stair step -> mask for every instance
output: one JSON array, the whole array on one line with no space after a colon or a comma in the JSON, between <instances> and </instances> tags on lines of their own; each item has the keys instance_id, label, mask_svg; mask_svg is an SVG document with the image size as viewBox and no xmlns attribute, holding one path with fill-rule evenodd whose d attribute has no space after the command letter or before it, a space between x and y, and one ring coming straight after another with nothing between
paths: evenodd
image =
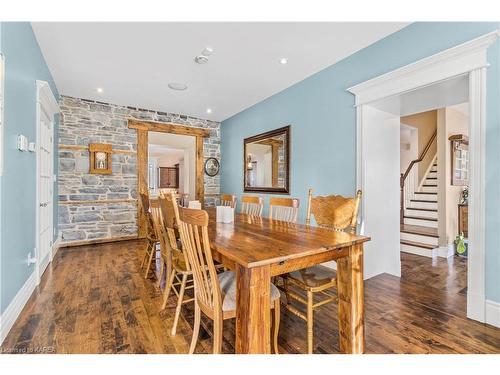
<instances>
[{"instance_id":1,"label":"stair step","mask_svg":"<svg viewBox=\"0 0 500 375\"><path fill-rule=\"evenodd\" d=\"M425 208L407 207L405 210L404 215L411 216L415 217L415 216L419 217L432 218L437 218L438 214L437 209Z\"/></svg>"},{"instance_id":2,"label":"stair step","mask_svg":"<svg viewBox=\"0 0 500 375\"><path fill-rule=\"evenodd\" d=\"M405 209L410 210L424 211L433 212L437 212L438 210L436 209L424 208L408 207Z\"/></svg>"},{"instance_id":3,"label":"stair step","mask_svg":"<svg viewBox=\"0 0 500 375\"><path fill-rule=\"evenodd\" d=\"M417 247L430 250L434 249L436 246L419 242L410 241L406 240L401 240L400 243L406 245Z\"/></svg>"},{"instance_id":4,"label":"stair step","mask_svg":"<svg viewBox=\"0 0 500 375\"><path fill-rule=\"evenodd\" d=\"M422 200L424 201L416 202L410 201L406 208L414 208L419 209L423 208L428 209L438 209L437 202L429 201Z\"/></svg>"},{"instance_id":5,"label":"stair step","mask_svg":"<svg viewBox=\"0 0 500 375\"><path fill-rule=\"evenodd\" d=\"M431 237L438 238L439 236L436 228L431 228L422 226L412 225L401 225L400 231L404 233L414 234L418 235Z\"/></svg>"},{"instance_id":6,"label":"stair step","mask_svg":"<svg viewBox=\"0 0 500 375\"><path fill-rule=\"evenodd\" d=\"M439 185L435 184L437 185L431 184L424 184L421 186L426 187L436 187Z\"/></svg>"},{"instance_id":7,"label":"stair step","mask_svg":"<svg viewBox=\"0 0 500 375\"><path fill-rule=\"evenodd\" d=\"M409 216L405 215L404 218L418 220L432 221L436 221L437 223L438 219L436 218L431 218L416 216Z\"/></svg>"},{"instance_id":8,"label":"stair step","mask_svg":"<svg viewBox=\"0 0 500 375\"><path fill-rule=\"evenodd\" d=\"M414 194L424 194L437 195L437 192L414 192Z\"/></svg>"},{"instance_id":9,"label":"stair step","mask_svg":"<svg viewBox=\"0 0 500 375\"><path fill-rule=\"evenodd\" d=\"M412 199L409 201L414 202L419 202L434 203L439 203L436 201L427 200L417 199Z\"/></svg>"}]
</instances>

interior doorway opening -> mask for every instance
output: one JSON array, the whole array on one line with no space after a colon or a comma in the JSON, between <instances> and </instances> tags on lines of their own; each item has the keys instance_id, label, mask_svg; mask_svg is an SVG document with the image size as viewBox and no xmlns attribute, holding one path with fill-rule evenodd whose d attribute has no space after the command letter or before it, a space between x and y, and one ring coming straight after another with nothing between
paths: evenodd
<instances>
[{"instance_id":1,"label":"interior doorway opening","mask_svg":"<svg viewBox=\"0 0 500 375\"><path fill-rule=\"evenodd\" d=\"M195 200L196 188L196 140L194 136L181 135L157 132L150 132L148 139L148 185L150 196L155 198L161 192L173 191L183 197L184 200Z\"/></svg>"}]
</instances>

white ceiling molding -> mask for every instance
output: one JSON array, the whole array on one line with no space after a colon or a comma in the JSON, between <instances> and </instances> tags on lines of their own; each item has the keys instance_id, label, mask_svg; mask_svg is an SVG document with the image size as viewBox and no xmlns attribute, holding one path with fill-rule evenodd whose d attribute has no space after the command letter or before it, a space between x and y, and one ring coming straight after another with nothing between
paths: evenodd
<instances>
[{"instance_id":1,"label":"white ceiling molding","mask_svg":"<svg viewBox=\"0 0 500 375\"><path fill-rule=\"evenodd\" d=\"M291 86L410 24L408 23L372 22L245 22L155 22L73 22L34 22L32 26L45 59L61 95L184 115L217 121L221 121ZM196 64L194 58L208 46L214 48L205 65ZM168 83L181 83L188 86L183 92L169 89ZM288 63L281 65L280 60L285 57Z\"/></svg>"},{"instance_id":2,"label":"white ceiling molding","mask_svg":"<svg viewBox=\"0 0 500 375\"><path fill-rule=\"evenodd\" d=\"M419 88L452 77L467 73L473 70L487 66L487 49L499 36L499 31L495 31L418 61L349 88L347 90L355 95L355 105L357 106L404 92L414 90L416 81Z\"/></svg>"},{"instance_id":3,"label":"white ceiling molding","mask_svg":"<svg viewBox=\"0 0 500 375\"><path fill-rule=\"evenodd\" d=\"M37 103L43 103L44 109L48 110L50 111L49 115L53 115L60 112L58 103L53 94L49 84L45 81L36 80L37 94Z\"/></svg>"}]
</instances>

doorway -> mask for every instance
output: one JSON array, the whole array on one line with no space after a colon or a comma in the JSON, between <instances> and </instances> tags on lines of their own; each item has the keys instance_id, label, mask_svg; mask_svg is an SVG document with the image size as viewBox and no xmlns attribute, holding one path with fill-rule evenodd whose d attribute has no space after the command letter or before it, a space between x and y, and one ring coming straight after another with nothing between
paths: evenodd
<instances>
[{"instance_id":1,"label":"doorway","mask_svg":"<svg viewBox=\"0 0 500 375\"><path fill-rule=\"evenodd\" d=\"M188 136L194 138L195 158L195 182L194 186L195 192L195 200L199 200L203 208L205 195L203 166L204 158L204 148L203 150L204 139L210 136L210 130L203 128L195 128L177 124L146 121L131 119L128 123L128 127L137 131L137 193L149 193L149 185L148 176L149 172L148 161L149 150L148 152L149 138L149 134L159 133ZM137 204L138 220L138 238L144 238L146 233L146 217L141 205L138 200Z\"/></svg>"},{"instance_id":2,"label":"doorway","mask_svg":"<svg viewBox=\"0 0 500 375\"><path fill-rule=\"evenodd\" d=\"M44 271L52 260L53 256L53 241L54 237L53 212L53 193L54 189L53 156L54 115L59 111L58 105L47 82L43 81L36 81L37 90L36 129L36 228L36 270L37 284L39 283Z\"/></svg>"},{"instance_id":3,"label":"doorway","mask_svg":"<svg viewBox=\"0 0 500 375\"><path fill-rule=\"evenodd\" d=\"M469 123L469 164L471 169L469 191L469 246L475 249L468 259L467 294L467 318L485 322L485 271L484 256L485 238L484 225L485 203L484 177L485 169L485 109L487 54L487 49L497 38L496 31L411 64L350 88L347 90L355 95L357 126L357 186L364 191L364 198L361 209L365 231L375 240L366 246L365 257L366 267L365 278L384 272L400 276L402 267L398 263L399 255L399 243L394 240L394 233L398 231L400 210L393 208L398 207L399 195L388 194L381 197L377 192L394 189L393 180L379 179L376 170L384 169L383 174L397 176L400 168L399 156L397 152L392 163L376 163L384 158L388 159L395 150L399 151L399 119L402 114L410 114L443 107L468 101L470 110ZM435 89L434 85L439 85L450 95L443 97L420 94L427 88ZM383 148L375 146L381 139L381 134L395 141L395 147ZM450 88L464 83L467 88L465 98L457 99L464 91L453 92ZM385 225L380 225L380 206L376 200L385 202L383 209ZM377 151L383 155L374 155ZM379 126L384 131L378 132Z\"/></svg>"}]
</instances>

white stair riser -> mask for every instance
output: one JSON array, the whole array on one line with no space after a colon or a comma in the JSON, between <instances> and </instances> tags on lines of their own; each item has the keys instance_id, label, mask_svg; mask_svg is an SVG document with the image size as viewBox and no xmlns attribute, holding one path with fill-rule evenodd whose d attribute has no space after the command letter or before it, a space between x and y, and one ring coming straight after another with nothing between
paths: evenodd
<instances>
[{"instance_id":1,"label":"white stair riser","mask_svg":"<svg viewBox=\"0 0 500 375\"><path fill-rule=\"evenodd\" d=\"M410 210L406 209L405 211L405 215L408 216L416 216L430 218L438 218L438 215L437 211L432 211L414 210Z\"/></svg>"},{"instance_id":2,"label":"white stair riser","mask_svg":"<svg viewBox=\"0 0 500 375\"><path fill-rule=\"evenodd\" d=\"M413 199L421 200L436 201L437 201L437 195L435 194L415 194Z\"/></svg>"},{"instance_id":3,"label":"white stair riser","mask_svg":"<svg viewBox=\"0 0 500 375\"><path fill-rule=\"evenodd\" d=\"M435 171L429 171L429 172L426 177L427 178L431 177L433 178L437 178L437 170Z\"/></svg>"},{"instance_id":4,"label":"white stair riser","mask_svg":"<svg viewBox=\"0 0 500 375\"><path fill-rule=\"evenodd\" d=\"M439 185L437 183L437 180L427 179L426 178L423 185L435 186Z\"/></svg>"},{"instance_id":5,"label":"white stair riser","mask_svg":"<svg viewBox=\"0 0 500 375\"><path fill-rule=\"evenodd\" d=\"M433 258L431 257L437 256L437 254L435 250L426 249L409 245L403 244L401 244L401 251L414 254Z\"/></svg>"},{"instance_id":6,"label":"white stair riser","mask_svg":"<svg viewBox=\"0 0 500 375\"><path fill-rule=\"evenodd\" d=\"M399 237L403 240L406 240L414 242L418 242L431 245L438 247L438 238L434 237L426 236L410 233L401 232Z\"/></svg>"},{"instance_id":7,"label":"white stair riser","mask_svg":"<svg viewBox=\"0 0 500 375\"><path fill-rule=\"evenodd\" d=\"M436 221L424 220L418 219L404 218L404 224L414 225L423 226L431 228L437 228L438 226L438 222Z\"/></svg>"},{"instance_id":8,"label":"white stair riser","mask_svg":"<svg viewBox=\"0 0 500 375\"><path fill-rule=\"evenodd\" d=\"M433 209L437 209L437 203L433 202L410 202L408 206L408 207L415 208L422 208Z\"/></svg>"},{"instance_id":9,"label":"white stair riser","mask_svg":"<svg viewBox=\"0 0 500 375\"><path fill-rule=\"evenodd\" d=\"M430 192L437 193L438 191L438 187L436 186L428 187L422 186L421 190L419 191L424 192Z\"/></svg>"}]
</instances>

